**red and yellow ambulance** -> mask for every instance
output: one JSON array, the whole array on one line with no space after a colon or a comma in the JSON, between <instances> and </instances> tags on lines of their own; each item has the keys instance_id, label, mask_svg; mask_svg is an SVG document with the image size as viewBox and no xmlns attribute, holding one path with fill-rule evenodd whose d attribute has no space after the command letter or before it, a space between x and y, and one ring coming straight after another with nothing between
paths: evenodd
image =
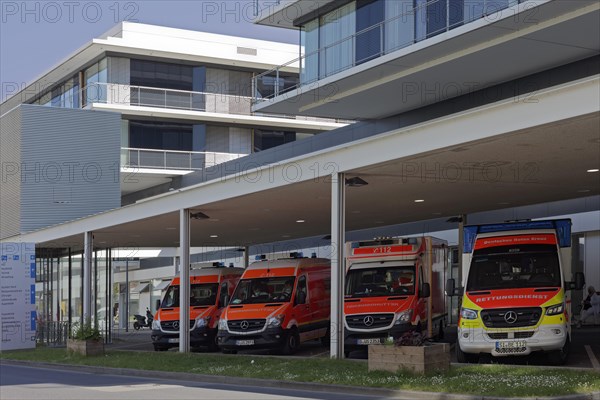
<instances>
[{"instance_id":1,"label":"red and yellow ambulance","mask_svg":"<svg viewBox=\"0 0 600 400\"><path fill-rule=\"evenodd\" d=\"M345 328L345 350L346 356L352 350L371 344L383 343L389 336L396 340L408 331L423 331L429 337L442 335L446 316L445 297L443 291L447 262L447 242L431 237L418 237L416 238L397 238L347 243L347 248L345 296L344 300Z\"/></svg>"},{"instance_id":2,"label":"red and yellow ambulance","mask_svg":"<svg viewBox=\"0 0 600 400\"><path fill-rule=\"evenodd\" d=\"M458 362L475 362L482 352L496 357L512 355L526 356L533 352L549 352L554 363L565 363L569 352L571 332L570 290L583 288L583 274L577 272L574 283L565 280L571 278L570 250L571 242L571 221L566 220L554 220L515 222L487 225L467 226L464 230L463 283L458 292L463 292L458 324L458 342L456 348ZM447 284L447 293L455 293L455 283L450 279Z\"/></svg>"},{"instance_id":3,"label":"red and yellow ambulance","mask_svg":"<svg viewBox=\"0 0 600 400\"><path fill-rule=\"evenodd\" d=\"M197 347L205 346L217 351L216 338L219 319L227 298L232 294L235 287L244 270L240 268L210 267L190 270L190 319L188 328L190 332L190 347ZM151 336L155 351L162 351L179 346L179 328L180 318L179 307L180 277L176 276L171 282L162 300L160 307L157 311L152 326L152 332Z\"/></svg>"},{"instance_id":4,"label":"red and yellow ambulance","mask_svg":"<svg viewBox=\"0 0 600 400\"><path fill-rule=\"evenodd\" d=\"M294 353L302 342L315 339L327 340L330 321L330 291L331 269L329 260L316 258L304 258L299 254L293 253L289 259L265 260L252 263L245 271L219 321L218 344L224 352L233 353L241 349L257 349L266 348L279 350L286 354Z\"/></svg>"}]
</instances>

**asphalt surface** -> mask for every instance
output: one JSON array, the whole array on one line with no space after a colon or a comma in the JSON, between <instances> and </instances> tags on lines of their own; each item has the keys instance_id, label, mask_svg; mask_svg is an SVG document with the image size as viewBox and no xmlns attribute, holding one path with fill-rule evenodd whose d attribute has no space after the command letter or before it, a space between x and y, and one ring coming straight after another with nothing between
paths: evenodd
<instances>
[{"instance_id":1,"label":"asphalt surface","mask_svg":"<svg viewBox=\"0 0 600 400\"><path fill-rule=\"evenodd\" d=\"M573 326L572 335L571 353L566 366L578 368L600 368L600 326L585 326L578 329ZM116 331L113 336L113 343L107 346L107 349L120 350L154 351L150 337L151 330L142 328L138 331L132 330L125 332L124 330ZM501 364L530 365L550 365L547 356L543 354L534 354L529 357L509 357L495 358L483 356L479 359L480 364L496 363ZM329 348L321 345L319 341L310 341L303 344L295 357L329 357ZM456 341L456 327L448 327L443 341L453 345ZM245 350L238 353L240 354L267 355L277 354L266 350ZM366 360L368 355L366 351L355 351L350 354L350 359ZM453 351L452 352L452 362L457 362ZM169 351L179 351L176 347ZM201 348L196 351L206 351Z\"/></svg>"},{"instance_id":2,"label":"asphalt surface","mask_svg":"<svg viewBox=\"0 0 600 400\"><path fill-rule=\"evenodd\" d=\"M5 400L81 400L120 400L124 399L167 400L199 400L328 400L381 400L389 398L380 394L372 395L324 392L312 390L308 386L306 390L279 388L267 388L263 387L151 378L121 375L95 373L4 364L0 364L0 399Z\"/></svg>"}]
</instances>

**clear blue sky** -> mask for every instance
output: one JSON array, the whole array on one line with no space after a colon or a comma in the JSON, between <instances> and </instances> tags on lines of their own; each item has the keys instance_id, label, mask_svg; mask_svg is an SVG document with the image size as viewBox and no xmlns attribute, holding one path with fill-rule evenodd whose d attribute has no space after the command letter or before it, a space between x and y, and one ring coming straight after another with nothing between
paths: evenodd
<instances>
[{"instance_id":1,"label":"clear blue sky","mask_svg":"<svg viewBox=\"0 0 600 400\"><path fill-rule=\"evenodd\" d=\"M108 30L119 22L124 20L187 29L291 43L298 43L299 36L298 31L254 25L251 21L254 10L254 0L146 0L138 1L106 0L86 1L68 0L46 1L0 0L0 81L2 85L1 99L5 100L5 89L10 83L28 84L89 41Z\"/></svg>"}]
</instances>

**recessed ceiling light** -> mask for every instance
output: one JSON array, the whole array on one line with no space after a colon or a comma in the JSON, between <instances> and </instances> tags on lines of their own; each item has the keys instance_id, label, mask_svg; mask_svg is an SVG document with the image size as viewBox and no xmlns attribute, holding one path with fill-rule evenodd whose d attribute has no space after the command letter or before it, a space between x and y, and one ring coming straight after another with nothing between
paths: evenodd
<instances>
[{"instance_id":1,"label":"recessed ceiling light","mask_svg":"<svg viewBox=\"0 0 600 400\"><path fill-rule=\"evenodd\" d=\"M298 223L303 223L306 221L302 219L299 219L295 221Z\"/></svg>"},{"instance_id":2,"label":"recessed ceiling light","mask_svg":"<svg viewBox=\"0 0 600 400\"><path fill-rule=\"evenodd\" d=\"M416 203L421 203L425 201L424 199L417 199L413 201Z\"/></svg>"},{"instance_id":3,"label":"recessed ceiling light","mask_svg":"<svg viewBox=\"0 0 600 400\"><path fill-rule=\"evenodd\" d=\"M210 235L210 238L218 238L218 235Z\"/></svg>"},{"instance_id":4,"label":"recessed ceiling light","mask_svg":"<svg viewBox=\"0 0 600 400\"><path fill-rule=\"evenodd\" d=\"M596 169L598 168L594 169L588 169L587 171L588 173L592 173L599 172L600 170L600 169Z\"/></svg>"},{"instance_id":5,"label":"recessed ceiling light","mask_svg":"<svg viewBox=\"0 0 600 400\"><path fill-rule=\"evenodd\" d=\"M359 214L362 212L359 210L355 210L350 212L353 214Z\"/></svg>"},{"instance_id":6,"label":"recessed ceiling light","mask_svg":"<svg viewBox=\"0 0 600 400\"><path fill-rule=\"evenodd\" d=\"M216 218L215 218L211 218L207 221L212 222L218 222L221 220Z\"/></svg>"},{"instance_id":7,"label":"recessed ceiling light","mask_svg":"<svg viewBox=\"0 0 600 400\"><path fill-rule=\"evenodd\" d=\"M167 227L166 230L177 230L177 228L175 227Z\"/></svg>"},{"instance_id":8,"label":"recessed ceiling light","mask_svg":"<svg viewBox=\"0 0 600 400\"><path fill-rule=\"evenodd\" d=\"M282 238L289 238L292 236L290 235L285 234L287 235L282 235Z\"/></svg>"},{"instance_id":9,"label":"recessed ceiling light","mask_svg":"<svg viewBox=\"0 0 600 400\"><path fill-rule=\"evenodd\" d=\"M581 189L576 192L581 193L587 193L592 191L589 189Z\"/></svg>"}]
</instances>

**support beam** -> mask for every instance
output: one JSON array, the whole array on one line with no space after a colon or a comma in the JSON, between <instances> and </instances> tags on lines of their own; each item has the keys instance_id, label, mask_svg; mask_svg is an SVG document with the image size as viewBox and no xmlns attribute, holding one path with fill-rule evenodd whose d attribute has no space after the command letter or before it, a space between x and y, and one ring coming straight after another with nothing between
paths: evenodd
<instances>
[{"instance_id":1,"label":"support beam","mask_svg":"<svg viewBox=\"0 0 600 400\"><path fill-rule=\"evenodd\" d=\"M92 310L92 260L93 238L92 232L84 232L84 243L83 266L83 315L82 322L85 323L91 322Z\"/></svg>"},{"instance_id":2,"label":"support beam","mask_svg":"<svg viewBox=\"0 0 600 400\"><path fill-rule=\"evenodd\" d=\"M180 308L179 335L179 351L183 353L188 353L190 349L189 322L190 318L189 312L190 302L190 209L182 209L180 212L180 288L180 295L179 304Z\"/></svg>"},{"instance_id":3,"label":"support beam","mask_svg":"<svg viewBox=\"0 0 600 400\"><path fill-rule=\"evenodd\" d=\"M344 344L343 295L345 275L345 194L345 178L344 173L339 173L332 176L331 219L331 247L332 251L331 260L332 275L331 278L331 296L330 357L334 359L342 359L344 356Z\"/></svg>"},{"instance_id":4,"label":"support beam","mask_svg":"<svg viewBox=\"0 0 600 400\"><path fill-rule=\"evenodd\" d=\"M249 250L249 246L245 246L244 249L244 257L243 268L246 269L248 268L249 264L249 257L250 259Z\"/></svg>"},{"instance_id":5,"label":"support beam","mask_svg":"<svg viewBox=\"0 0 600 400\"><path fill-rule=\"evenodd\" d=\"M467 223L467 214L461 214L459 223L458 228L458 259L459 263L458 268L458 286L462 287L466 286L463 283L463 264L464 266L463 259L464 233L464 227Z\"/></svg>"}]
</instances>

